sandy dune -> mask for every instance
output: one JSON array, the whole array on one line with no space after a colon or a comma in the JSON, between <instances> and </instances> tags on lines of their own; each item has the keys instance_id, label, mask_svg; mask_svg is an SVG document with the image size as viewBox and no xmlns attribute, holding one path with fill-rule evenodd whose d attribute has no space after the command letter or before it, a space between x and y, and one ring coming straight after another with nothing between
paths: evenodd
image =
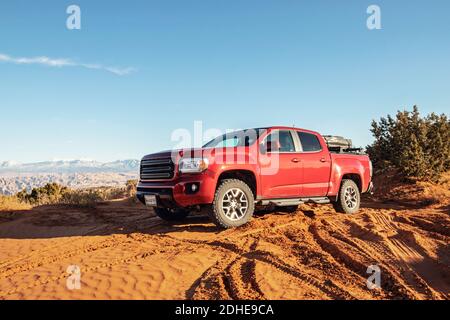
<instances>
[{"instance_id":1,"label":"sandy dune","mask_svg":"<svg viewBox=\"0 0 450 320\"><path fill-rule=\"evenodd\" d=\"M0 213L0 299L7 299L440 299L450 299L450 226L449 207L433 209L407 208L398 205L366 202L360 213L352 216L336 214L330 206L303 205L295 214L281 212L258 214L247 227L233 230L219 231L203 216L191 216L185 223L171 225L154 218L144 206L133 206L119 201L100 205L96 210L78 210L55 206L36 208L29 212ZM382 290L370 290L366 288L367 266L377 264L381 267ZM66 286L68 265L78 265L81 269L81 290L69 290Z\"/></svg>"}]
</instances>

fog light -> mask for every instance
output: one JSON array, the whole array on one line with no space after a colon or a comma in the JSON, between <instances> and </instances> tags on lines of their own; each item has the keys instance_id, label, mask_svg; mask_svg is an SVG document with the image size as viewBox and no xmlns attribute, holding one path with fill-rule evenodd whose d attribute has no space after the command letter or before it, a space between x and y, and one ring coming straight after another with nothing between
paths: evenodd
<instances>
[{"instance_id":1,"label":"fog light","mask_svg":"<svg viewBox=\"0 0 450 320\"><path fill-rule=\"evenodd\" d=\"M200 184L198 183L189 183L185 185L185 193L188 194L194 194L198 192L200 188Z\"/></svg>"}]
</instances>

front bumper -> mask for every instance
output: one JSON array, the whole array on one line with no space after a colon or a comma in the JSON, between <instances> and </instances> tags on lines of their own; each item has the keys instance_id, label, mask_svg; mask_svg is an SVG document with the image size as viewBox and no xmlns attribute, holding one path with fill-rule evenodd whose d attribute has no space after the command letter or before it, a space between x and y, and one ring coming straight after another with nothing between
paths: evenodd
<instances>
[{"instance_id":1,"label":"front bumper","mask_svg":"<svg viewBox=\"0 0 450 320\"><path fill-rule=\"evenodd\" d=\"M215 187L215 178L207 171L200 174L183 175L172 181L153 182L145 181L139 181L137 188L137 197L141 202L145 204L144 195L155 195L157 199L157 205L160 207L167 207L171 208L180 207L186 207L204 204L209 204L213 202ZM198 187L194 193L190 187L194 184Z\"/></svg>"},{"instance_id":2,"label":"front bumper","mask_svg":"<svg viewBox=\"0 0 450 320\"><path fill-rule=\"evenodd\" d=\"M155 195L157 200L157 205L160 207L167 207L171 208L176 207L176 204L174 203L173 196L172 188L159 188L145 189L138 187L136 196L137 198L141 203L145 204L145 195Z\"/></svg>"}]
</instances>

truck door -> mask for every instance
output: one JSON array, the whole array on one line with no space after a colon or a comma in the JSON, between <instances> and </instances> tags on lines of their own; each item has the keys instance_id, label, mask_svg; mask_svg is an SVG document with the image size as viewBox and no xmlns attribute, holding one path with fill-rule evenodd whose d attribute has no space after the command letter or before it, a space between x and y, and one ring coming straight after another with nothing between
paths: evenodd
<instances>
[{"instance_id":1,"label":"truck door","mask_svg":"<svg viewBox=\"0 0 450 320\"><path fill-rule=\"evenodd\" d=\"M261 153L259 158L260 172L260 180L262 188L262 196L265 198L288 198L299 197L301 193L302 170L299 158L301 154L296 143L295 131L291 130L272 130L264 140L261 145Z\"/></svg>"},{"instance_id":2,"label":"truck door","mask_svg":"<svg viewBox=\"0 0 450 320\"><path fill-rule=\"evenodd\" d=\"M302 183L302 196L326 196L328 191L331 169L331 158L329 152L325 146L322 146L316 134L302 131L297 131L298 138L299 138L302 150L301 154L298 156L301 162L303 174Z\"/></svg>"}]
</instances>

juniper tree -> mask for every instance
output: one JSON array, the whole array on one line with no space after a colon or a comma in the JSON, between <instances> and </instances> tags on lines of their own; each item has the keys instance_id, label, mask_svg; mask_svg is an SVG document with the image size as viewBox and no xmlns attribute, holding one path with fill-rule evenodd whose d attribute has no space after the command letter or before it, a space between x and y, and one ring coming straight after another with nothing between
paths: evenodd
<instances>
[{"instance_id":1,"label":"juniper tree","mask_svg":"<svg viewBox=\"0 0 450 320\"><path fill-rule=\"evenodd\" d=\"M375 139L372 145L367 147L367 151L371 157L375 168L379 170L383 170L391 168L395 168L406 177L427 180L437 180L442 173L450 169L450 123L446 114L438 115L433 113L422 119L418 109L415 105L412 112L404 111L399 111L394 119L390 115L385 118L381 118L379 122L373 121L371 131Z\"/></svg>"}]
</instances>

